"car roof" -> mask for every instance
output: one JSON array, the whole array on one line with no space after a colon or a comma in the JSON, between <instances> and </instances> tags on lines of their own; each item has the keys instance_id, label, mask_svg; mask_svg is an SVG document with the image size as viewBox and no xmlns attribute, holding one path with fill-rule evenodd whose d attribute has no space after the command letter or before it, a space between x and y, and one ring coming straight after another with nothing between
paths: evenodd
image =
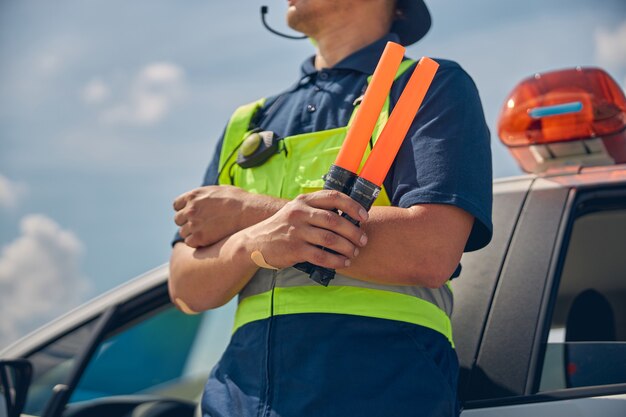
<instances>
[{"instance_id":1,"label":"car roof","mask_svg":"<svg viewBox=\"0 0 626 417\"><path fill-rule=\"evenodd\" d=\"M541 178L561 185L565 187L573 187L591 185L601 185L626 182L626 164L615 165L584 167L579 166L563 167L556 169L549 170L543 173L537 174L525 174L495 179L494 182L495 189L507 189L506 185L518 183L522 181L531 181Z\"/></svg>"}]
</instances>

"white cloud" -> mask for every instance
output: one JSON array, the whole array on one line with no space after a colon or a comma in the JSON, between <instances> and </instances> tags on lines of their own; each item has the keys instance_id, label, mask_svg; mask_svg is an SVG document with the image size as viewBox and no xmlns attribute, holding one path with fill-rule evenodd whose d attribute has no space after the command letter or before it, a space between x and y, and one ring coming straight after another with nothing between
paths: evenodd
<instances>
[{"instance_id":1,"label":"white cloud","mask_svg":"<svg viewBox=\"0 0 626 417\"><path fill-rule=\"evenodd\" d=\"M94 104L101 103L109 97L110 93L110 89L108 85L98 78L94 78L89 82L85 85L82 91L82 97L83 101L89 104Z\"/></svg>"},{"instance_id":2,"label":"white cloud","mask_svg":"<svg viewBox=\"0 0 626 417\"><path fill-rule=\"evenodd\" d=\"M172 63L166 62L149 64L138 72L131 84L128 99L108 109L102 113L101 117L104 122L110 124L153 125L164 119L170 111L173 105L184 97L185 91L185 75L182 68Z\"/></svg>"},{"instance_id":3,"label":"white cloud","mask_svg":"<svg viewBox=\"0 0 626 417\"><path fill-rule=\"evenodd\" d=\"M79 261L84 250L83 245L73 233L63 229L51 219L43 215L30 215L23 218L20 224L21 236L3 248L0 257L0 308L2 319L0 323L0 346L10 343L20 336L73 307L79 304L90 290L90 286L80 270Z\"/></svg>"},{"instance_id":4,"label":"white cloud","mask_svg":"<svg viewBox=\"0 0 626 417\"><path fill-rule=\"evenodd\" d=\"M616 70L626 70L626 20L613 30L601 28L596 31L595 36L596 58L600 66Z\"/></svg>"},{"instance_id":5,"label":"white cloud","mask_svg":"<svg viewBox=\"0 0 626 417\"><path fill-rule=\"evenodd\" d=\"M11 180L1 174L0 175L0 207L8 209L12 209L16 207L21 199L26 194L27 190L26 186L24 184L17 182Z\"/></svg>"},{"instance_id":6,"label":"white cloud","mask_svg":"<svg viewBox=\"0 0 626 417\"><path fill-rule=\"evenodd\" d=\"M183 70L178 66L171 63L164 62L162 63L154 63L147 66L139 73L139 81L147 83L156 82L162 82L167 83L180 81L183 77Z\"/></svg>"}]
</instances>

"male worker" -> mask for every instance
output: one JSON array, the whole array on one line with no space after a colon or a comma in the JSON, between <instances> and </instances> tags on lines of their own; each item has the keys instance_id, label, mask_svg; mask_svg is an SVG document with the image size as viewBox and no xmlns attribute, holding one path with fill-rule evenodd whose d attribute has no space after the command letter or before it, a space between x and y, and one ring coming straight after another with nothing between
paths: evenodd
<instances>
[{"instance_id":1,"label":"male worker","mask_svg":"<svg viewBox=\"0 0 626 417\"><path fill-rule=\"evenodd\" d=\"M439 59L440 68L385 181L384 191L368 214L346 195L321 189L322 176L334 160L361 95L388 40L408 45L420 39L430 28L430 16L422 0L320 0L289 0L287 19L289 26L315 40L316 55L304 62L298 82L282 94L239 108L228 123L206 175L204 186L181 195L174 202L176 224L180 227L170 262L170 295L181 311L196 312L221 306L239 294L239 303L231 342L207 382L201 406L207 416L457 416L456 392L458 365L449 324L453 298L447 280L456 275L462 252L486 246L491 236L491 169L489 137L477 91L470 77L454 62ZM315 283L292 265L306 261L339 271L327 288ZM416 64L406 60L399 71L372 143ZM258 161L247 160L260 146L254 131L271 131L278 145L276 151ZM359 229L331 210L337 209L363 221ZM334 250L335 254L320 250L318 244Z\"/></svg>"}]
</instances>

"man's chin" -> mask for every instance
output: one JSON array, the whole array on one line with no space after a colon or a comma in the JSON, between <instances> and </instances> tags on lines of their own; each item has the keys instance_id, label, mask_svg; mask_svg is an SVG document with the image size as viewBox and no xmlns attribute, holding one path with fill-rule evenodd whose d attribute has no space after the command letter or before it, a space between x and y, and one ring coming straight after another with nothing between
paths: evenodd
<instances>
[{"instance_id":1,"label":"man's chin","mask_svg":"<svg viewBox=\"0 0 626 417\"><path fill-rule=\"evenodd\" d=\"M288 10L286 21L287 22L287 26L291 29L298 32L303 32L303 24L301 17L296 14L295 7L294 8L293 13L289 13L292 11Z\"/></svg>"}]
</instances>

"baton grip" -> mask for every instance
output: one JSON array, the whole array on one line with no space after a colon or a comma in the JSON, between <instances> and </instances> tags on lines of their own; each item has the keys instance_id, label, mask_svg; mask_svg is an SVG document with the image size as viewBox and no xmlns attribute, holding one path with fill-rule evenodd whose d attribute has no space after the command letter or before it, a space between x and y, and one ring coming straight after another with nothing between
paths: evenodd
<instances>
[{"instance_id":1,"label":"baton grip","mask_svg":"<svg viewBox=\"0 0 626 417\"><path fill-rule=\"evenodd\" d=\"M365 210L369 211L380 192L381 187L361 177L357 177L351 190L349 196L361 205ZM325 286L335 277L335 270L322 267L307 262L293 265L298 269L308 274L312 280ZM359 226L361 221L354 219L345 213L342 213L342 216L355 225ZM330 249L326 248L321 249L333 253L337 253Z\"/></svg>"},{"instance_id":2,"label":"baton grip","mask_svg":"<svg viewBox=\"0 0 626 417\"><path fill-rule=\"evenodd\" d=\"M333 164L324 178L325 182L323 188L329 190L335 190L343 193L349 195L356 178L356 174L339 166ZM334 278L336 270L315 265L309 262L294 264L295 268L308 274L312 280L324 286L328 286L329 282ZM328 252L337 253L330 249L319 247Z\"/></svg>"},{"instance_id":3,"label":"baton grip","mask_svg":"<svg viewBox=\"0 0 626 417\"><path fill-rule=\"evenodd\" d=\"M366 211L369 211L380 192L381 187L361 177L358 177L355 182L349 195L354 200L360 204ZM361 221L354 219L345 213L341 215L355 225L359 226Z\"/></svg>"}]
</instances>

